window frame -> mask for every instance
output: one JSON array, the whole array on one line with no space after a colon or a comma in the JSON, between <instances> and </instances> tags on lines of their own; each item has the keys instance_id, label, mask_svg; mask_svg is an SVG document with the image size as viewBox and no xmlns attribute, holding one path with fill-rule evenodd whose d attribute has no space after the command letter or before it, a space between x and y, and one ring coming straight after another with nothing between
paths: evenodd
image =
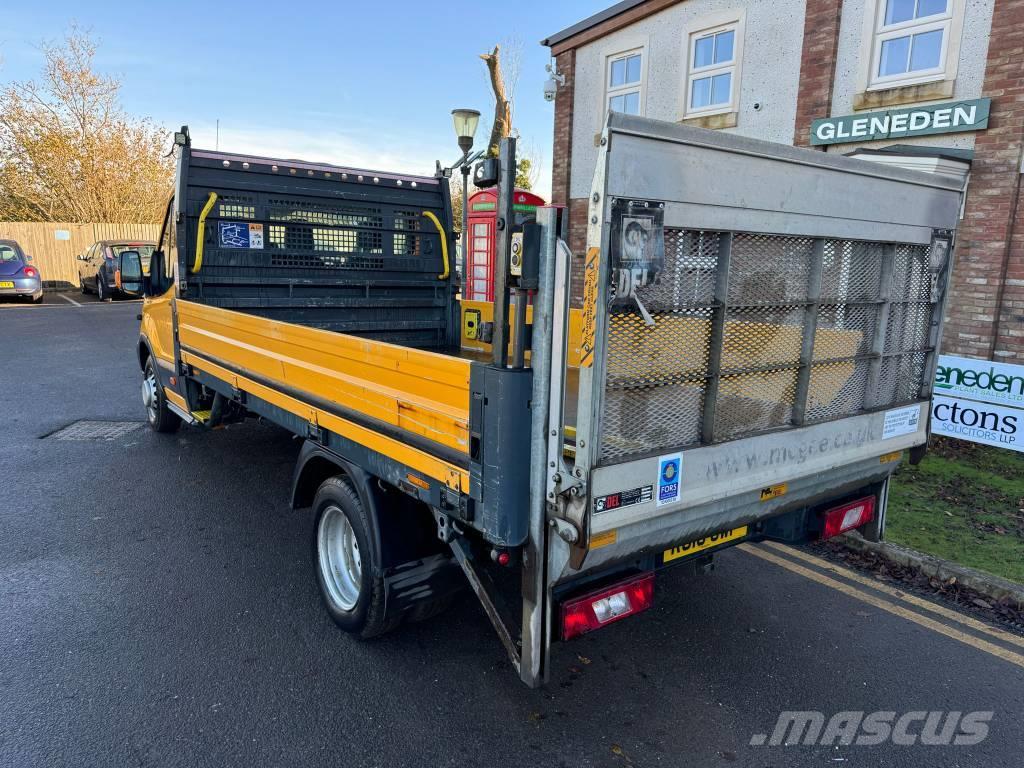
<instances>
[{"instance_id":1,"label":"window frame","mask_svg":"<svg viewBox=\"0 0 1024 768\"><path fill-rule=\"evenodd\" d=\"M740 91L745 17L744 12L731 12L702 17L686 28L682 44L684 63L682 82L682 112L684 119L704 117L737 112ZM715 63L701 67L694 67L697 41L710 35L715 35L732 30L734 34L732 58L729 63ZM730 90L728 102L693 108L691 104L693 81L726 73L730 74Z\"/></svg>"},{"instance_id":2,"label":"window frame","mask_svg":"<svg viewBox=\"0 0 1024 768\"><path fill-rule=\"evenodd\" d=\"M866 70L862 69L863 90L874 91L951 80L955 79L960 49L965 7L963 0L947 0L946 12L886 25L885 14L889 0L868 0L865 17L865 43L861 51L862 61L866 62ZM911 38L911 48L907 56L912 55L913 36L937 30L943 33L938 66L924 70L886 75L879 75L883 43L887 41L907 37Z\"/></svg>"},{"instance_id":3,"label":"window frame","mask_svg":"<svg viewBox=\"0 0 1024 768\"><path fill-rule=\"evenodd\" d=\"M648 52L646 42L620 49L604 55L604 78L602 92L602 114L607 115L611 110L609 103L614 96L625 95L634 92L638 92L638 110L637 115L644 116L646 112L646 95L647 61ZM640 55L640 80L619 86L611 86L611 70L613 61L625 60L634 55Z\"/></svg>"}]
</instances>

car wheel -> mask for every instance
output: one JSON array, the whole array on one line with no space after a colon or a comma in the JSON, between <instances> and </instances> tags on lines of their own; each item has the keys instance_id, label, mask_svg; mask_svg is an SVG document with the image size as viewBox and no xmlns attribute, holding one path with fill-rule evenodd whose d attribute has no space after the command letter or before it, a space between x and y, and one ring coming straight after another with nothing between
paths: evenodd
<instances>
[{"instance_id":1,"label":"car wheel","mask_svg":"<svg viewBox=\"0 0 1024 768\"><path fill-rule=\"evenodd\" d=\"M177 430L181 422L179 417L168 409L164 393L157 377L154 359L149 356L145 365L142 386L142 395L149 425L154 431L162 433L170 433Z\"/></svg>"},{"instance_id":2,"label":"car wheel","mask_svg":"<svg viewBox=\"0 0 1024 768\"><path fill-rule=\"evenodd\" d=\"M365 639L377 636L394 628L401 620L396 617L389 620L385 612L385 589L382 564L371 542L372 529L367 512L354 489L342 476L326 479L317 492L313 507L316 512L316 522L313 533L313 556L318 585L327 611L335 623L345 631Z\"/></svg>"},{"instance_id":3,"label":"car wheel","mask_svg":"<svg viewBox=\"0 0 1024 768\"><path fill-rule=\"evenodd\" d=\"M90 292L88 288L86 279L84 277L80 277L80 290L82 295L88 295Z\"/></svg>"},{"instance_id":4,"label":"car wheel","mask_svg":"<svg viewBox=\"0 0 1024 768\"><path fill-rule=\"evenodd\" d=\"M41 294L40 295L36 297L32 297L32 303L35 304L40 304L44 301L44 296L45 295Z\"/></svg>"},{"instance_id":5,"label":"car wheel","mask_svg":"<svg viewBox=\"0 0 1024 768\"><path fill-rule=\"evenodd\" d=\"M100 301L110 302L112 298L108 290L105 286L101 275L97 275L96 281L97 291L97 295Z\"/></svg>"}]
</instances>

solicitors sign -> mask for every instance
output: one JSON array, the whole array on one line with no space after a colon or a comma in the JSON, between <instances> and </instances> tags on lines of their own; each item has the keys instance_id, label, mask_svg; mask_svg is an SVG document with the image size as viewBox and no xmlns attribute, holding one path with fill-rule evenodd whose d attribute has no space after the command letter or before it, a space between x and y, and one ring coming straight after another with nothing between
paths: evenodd
<instances>
[{"instance_id":1,"label":"solicitors sign","mask_svg":"<svg viewBox=\"0 0 1024 768\"><path fill-rule=\"evenodd\" d=\"M932 402L931 425L932 433L1024 452L1024 366L999 363L944 355L939 358L934 386L935 395Z\"/></svg>"},{"instance_id":2,"label":"solicitors sign","mask_svg":"<svg viewBox=\"0 0 1024 768\"><path fill-rule=\"evenodd\" d=\"M987 129L991 104L989 97L970 100L944 103L933 105L818 119L811 124L811 145L827 145L852 142L863 142Z\"/></svg>"}]
</instances>

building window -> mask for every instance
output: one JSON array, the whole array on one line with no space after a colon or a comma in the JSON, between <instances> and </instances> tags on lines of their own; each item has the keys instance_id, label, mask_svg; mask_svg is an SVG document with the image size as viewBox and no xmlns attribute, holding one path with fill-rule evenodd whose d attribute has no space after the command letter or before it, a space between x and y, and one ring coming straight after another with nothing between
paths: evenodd
<instances>
[{"instance_id":1,"label":"building window","mask_svg":"<svg viewBox=\"0 0 1024 768\"><path fill-rule=\"evenodd\" d=\"M891 87L944 79L953 21L953 7L957 0L878 0L876 12L873 56L870 83L871 87Z\"/></svg>"},{"instance_id":2,"label":"building window","mask_svg":"<svg viewBox=\"0 0 1024 768\"><path fill-rule=\"evenodd\" d=\"M686 113L691 114L732 111L735 100L735 90L737 86L738 24L734 23L690 34L688 52L688 69L686 93Z\"/></svg>"},{"instance_id":3,"label":"building window","mask_svg":"<svg viewBox=\"0 0 1024 768\"><path fill-rule=\"evenodd\" d=\"M643 105L643 49L636 49L608 57L606 79L606 104L608 110L634 115L642 115Z\"/></svg>"}]
</instances>

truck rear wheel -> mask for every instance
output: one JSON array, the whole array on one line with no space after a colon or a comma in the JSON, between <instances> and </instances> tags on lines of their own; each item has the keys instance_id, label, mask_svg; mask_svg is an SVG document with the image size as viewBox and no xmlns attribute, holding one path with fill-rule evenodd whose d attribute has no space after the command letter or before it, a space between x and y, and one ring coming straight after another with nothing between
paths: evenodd
<instances>
[{"instance_id":1,"label":"truck rear wheel","mask_svg":"<svg viewBox=\"0 0 1024 768\"><path fill-rule=\"evenodd\" d=\"M313 556L318 585L327 611L333 620L341 629L365 639L385 633L398 624L398 617L390 620L385 616L385 588L382 563L371 538L373 529L366 510L352 486L340 475L325 480L316 493L313 506L317 516L313 536Z\"/></svg>"}]
</instances>

